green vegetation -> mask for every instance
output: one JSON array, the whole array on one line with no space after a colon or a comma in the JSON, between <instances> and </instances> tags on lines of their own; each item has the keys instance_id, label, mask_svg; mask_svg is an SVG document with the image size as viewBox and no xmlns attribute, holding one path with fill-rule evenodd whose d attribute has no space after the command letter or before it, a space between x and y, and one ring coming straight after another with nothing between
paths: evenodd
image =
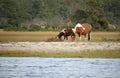
<instances>
[{"instance_id":1,"label":"green vegetation","mask_svg":"<svg viewBox=\"0 0 120 78\"><path fill-rule=\"evenodd\" d=\"M119 4L120 6L120 0L0 0L0 29L9 30L20 31L24 31L28 30L29 31L54 30L59 30L63 28L74 27L77 22L84 23L86 22L91 24L93 26L93 30L102 30L107 31L111 30L113 31L115 30L120 31L120 9Z\"/></svg>"},{"instance_id":2,"label":"green vegetation","mask_svg":"<svg viewBox=\"0 0 120 78\"><path fill-rule=\"evenodd\" d=\"M77 52L32 52L18 51L4 51L0 52L0 56L5 56L14 57L12 56L17 57L66 57L64 58L72 57L79 58L77 57L84 58L120 58L120 49L116 49L118 50L89 50Z\"/></svg>"}]
</instances>

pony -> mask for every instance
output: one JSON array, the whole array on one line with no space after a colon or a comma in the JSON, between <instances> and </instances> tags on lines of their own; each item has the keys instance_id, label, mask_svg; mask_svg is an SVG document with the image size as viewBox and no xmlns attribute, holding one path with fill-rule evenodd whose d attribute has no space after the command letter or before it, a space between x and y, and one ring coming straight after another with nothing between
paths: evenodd
<instances>
[{"instance_id":1,"label":"pony","mask_svg":"<svg viewBox=\"0 0 120 78\"><path fill-rule=\"evenodd\" d=\"M92 29L92 26L90 24L86 23L82 24L80 24L84 27L84 31L82 27L76 27L75 29L75 33L77 33L81 41L81 35L84 35L86 41L86 36L88 33L88 42L91 38L90 33Z\"/></svg>"},{"instance_id":2,"label":"pony","mask_svg":"<svg viewBox=\"0 0 120 78\"><path fill-rule=\"evenodd\" d=\"M71 36L71 40L74 41L75 39L75 33L74 33L72 28L68 28L70 29L64 29L56 36L60 39L58 40L61 40L61 37L64 36L64 40L68 40L68 36Z\"/></svg>"}]
</instances>

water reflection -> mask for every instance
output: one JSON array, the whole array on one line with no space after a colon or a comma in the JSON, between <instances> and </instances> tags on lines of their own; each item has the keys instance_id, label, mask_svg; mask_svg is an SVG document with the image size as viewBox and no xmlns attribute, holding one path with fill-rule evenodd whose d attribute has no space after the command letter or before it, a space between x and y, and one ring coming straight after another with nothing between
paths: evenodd
<instances>
[{"instance_id":1,"label":"water reflection","mask_svg":"<svg viewBox=\"0 0 120 78\"><path fill-rule=\"evenodd\" d=\"M79 58L48 58L30 57L0 57L0 78L119 78L120 70L120 59L97 59Z\"/></svg>"}]
</instances>

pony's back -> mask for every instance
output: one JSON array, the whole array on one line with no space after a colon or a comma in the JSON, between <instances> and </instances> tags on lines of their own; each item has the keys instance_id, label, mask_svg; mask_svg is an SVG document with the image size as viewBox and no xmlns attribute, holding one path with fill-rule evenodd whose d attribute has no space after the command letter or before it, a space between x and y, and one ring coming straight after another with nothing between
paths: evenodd
<instances>
[{"instance_id":1,"label":"pony's back","mask_svg":"<svg viewBox=\"0 0 120 78\"><path fill-rule=\"evenodd\" d=\"M81 25L85 28L84 34L85 33L87 33L91 32L92 28L92 26L90 25L91 24L85 23Z\"/></svg>"}]
</instances>

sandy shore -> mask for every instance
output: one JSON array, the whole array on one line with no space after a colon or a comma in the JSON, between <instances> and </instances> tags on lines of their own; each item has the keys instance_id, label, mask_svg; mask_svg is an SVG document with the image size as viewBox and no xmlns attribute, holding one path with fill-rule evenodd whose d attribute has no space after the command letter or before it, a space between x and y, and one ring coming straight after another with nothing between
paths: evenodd
<instances>
[{"instance_id":1,"label":"sandy shore","mask_svg":"<svg viewBox=\"0 0 120 78\"><path fill-rule=\"evenodd\" d=\"M71 52L77 52L87 50L109 50L116 49L120 49L120 42L11 42L7 43L0 43L0 51L14 51L18 50L23 51L40 52L58 52L62 51Z\"/></svg>"}]
</instances>

